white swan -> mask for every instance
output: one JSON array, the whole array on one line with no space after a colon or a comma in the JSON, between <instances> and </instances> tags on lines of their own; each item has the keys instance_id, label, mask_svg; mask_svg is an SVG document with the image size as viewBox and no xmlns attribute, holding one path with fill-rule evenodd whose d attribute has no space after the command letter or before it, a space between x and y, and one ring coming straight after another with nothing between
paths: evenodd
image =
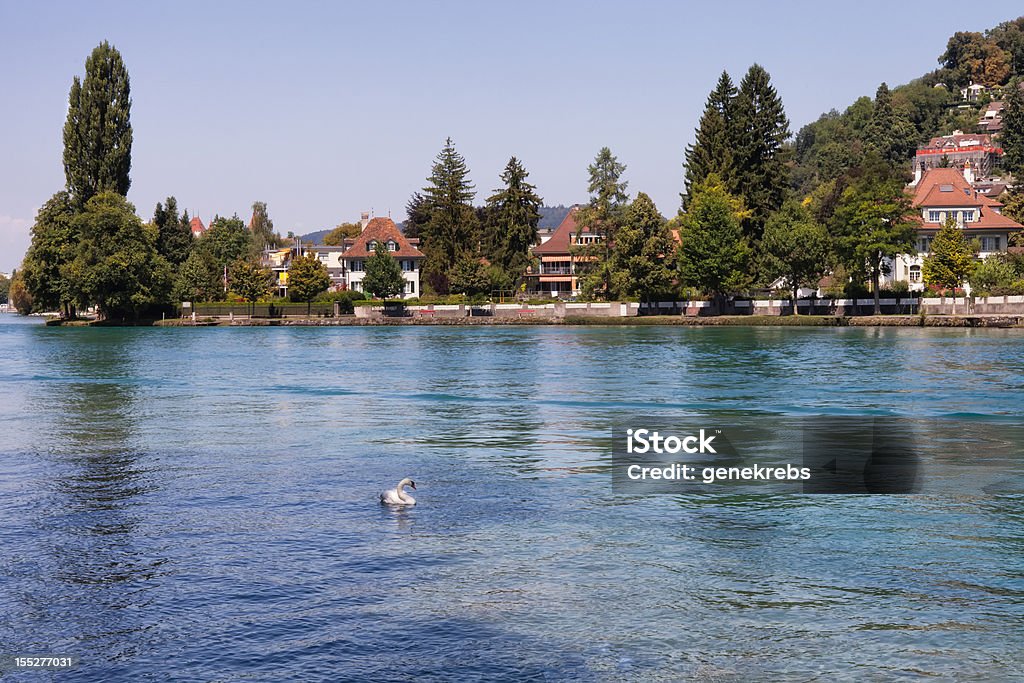
<instances>
[{"instance_id":1,"label":"white swan","mask_svg":"<svg viewBox=\"0 0 1024 683\"><path fill-rule=\"evenodd\" d=\"M395 488L383 491L380 495L380 500L382 504L400 505L415 505L417 500L403 490L405 486L409 486L411 489L416 490L415 482L409 478L404 478L399 482Z\"/></svg>"}]
</instances>

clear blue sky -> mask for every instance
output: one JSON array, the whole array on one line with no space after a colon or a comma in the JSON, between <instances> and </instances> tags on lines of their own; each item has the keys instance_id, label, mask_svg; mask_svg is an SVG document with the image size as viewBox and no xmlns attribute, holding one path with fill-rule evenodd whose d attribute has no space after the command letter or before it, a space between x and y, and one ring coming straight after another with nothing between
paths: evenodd
<instances>
[{"instance_id":1,"label":"clear blue sky","mask_svg":"<svg viewBox=\"0 0 1024 683\"><path fill-rule=\"evenodd\" d=\"M1017 15L1009 6L972 13L962 2L932 1L925 12L912 3L866 1L837 3L807 2L455 2L28 2L0 0L0 270L9 271L21 262L36 209L63 184L61 133L72 76L84 74L84 58L104 38L120 49L131 75L134 136L131 199L142 217L149 220L155 203L170 194L206 221L215 213L248 217L253 200L266 200L277 230L304 233L358 218L361 209L402 219L409 194L423 186L434 157L449 134L467 160L481 202L499 183L498 176L511 154L522 159L548 205L586 200L586 166L605 144L626 164L630 192L647 191L666 216L677 211L683 149L691 140L706 97L724 67L738 81L752 61L765 65L784 101L794 132L829 108L843 108L884 81L895 86L934 68L947 39L955 30L981 30Z\"/></svg>"}]
</instances>

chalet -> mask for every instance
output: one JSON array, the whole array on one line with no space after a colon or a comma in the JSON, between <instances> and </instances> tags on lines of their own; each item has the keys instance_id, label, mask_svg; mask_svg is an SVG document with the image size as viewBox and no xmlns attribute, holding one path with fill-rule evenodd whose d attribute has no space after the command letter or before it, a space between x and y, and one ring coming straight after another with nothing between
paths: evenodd
<instances>
[{"instance_id":1,"label":"chalet","mask_svg":"<svg viewBox=\"0 0 1024 683\"><path fill-rule=\"evenodd\" d=\"M1003 203L980 192L972 186L973 175L969 162L963 172L954 168L937 168L927 171L911 189L913 196L912 204L918 212L914 219L917 225L917 253L898 255L893 264L887 280L907 282L912 290L923 290L922 273L923 259L930 253L932 240L948 217L954 217L969 239L977 241L980 248L979 257L983 259L995 253L1007 251L1010 235L1024 229L1021 224L1001 214Z\"/></svg>"},{"instance_id":2,"label":"chalet","mask_svg":"<svg viewBox=\"0 0 1024 683\"><path fill-rule=\"evenodd\" d=\"M577 265L588 257L578 255L579 248L600 242L602 238L587 226L578 226L576 219L579 210L579 206L573 206L548 239L531 250L539 262L526 273L527 291L535 295L566 298L578 296L580 292L577 274Z\"/></svg>"},{"instance_id":3,"label":"chalet","mask_svg":"<svg viewBox=\"0 0 1024 683\"><path fill-rule=\"evenodd\" d=\"M383 244L400 265L405 281L404 298L418 297L421 293L420 282L420 275L424 254L417 249L418 241L407 239L390 218L376 217L367 222L361 233L356 237L346 239L341 260L346 285L354 291L362 291L362 281L365 274L365 261L374 254L377 244Z\"/></svg>"}]
</instances>

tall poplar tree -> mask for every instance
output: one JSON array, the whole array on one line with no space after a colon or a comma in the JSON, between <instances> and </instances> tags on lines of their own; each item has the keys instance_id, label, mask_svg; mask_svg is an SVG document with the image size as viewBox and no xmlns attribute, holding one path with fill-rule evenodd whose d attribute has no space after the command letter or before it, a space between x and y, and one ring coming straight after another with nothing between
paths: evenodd
<instances>
[{"instance_id":1,"label":"tall poplar tree","mask_svg":"<svg viewBox=\"0 0 1024 683\"><path fill-rule=\"evenodd\" d=\"M790 136L789 123L780 98L771 83L769 73L758 64L753 64L741 82L736 98L735 112L737 136L736 147L733 158L734 184L730 185L741 196L751 215L743 222L744 234L754 242L759 241L766 219L783 205L789 182L789 172L784 144Z\"/></svg>"},{"instance_id":2,"label":"tall poplar tree","mask_svg":"<svg viewBox=\"0 0 1024 683\"><path fill-rule=\"evenodd\" d=\"M281 237L274 230L273 222L268 215L266 202L257 201L252 204L252 216L248 226L252 236L253 257L258 259L265 249L278 247L281 243Z\"/></svg>"},{"instance_id":3,"label":"tall poplar tree","mask_svg":"<svg viewBox=\"0 0 1024 683\"><path fill-rule=\"evenodd\" d=\"M726 181L732 178L733 146L736 141L735 118L734 114L737 91L727 71L723 71L714 90L709 95L695 135L695 142L685 150L685 190L682 196L685 205L695 185L704 182L710 174L714 173Z\"/></svg>"},{"instance_id":4,"label":"tall poplar tree","mask_svg":"<svg viewBox=\"0 0 1024 683\"><path fill-rule=\"evenodd\" d=\"M590 202L577 213L578 239L585 226L598 238L597 243L575 247L576 254L582 258L577 263L577 272L581 281L581 288L587 298L599 294L607 299L613 297L611 248L617 228L621 225L629 199L626 190L628 183L621 178L627 167L618 161L607 146L598 151L593 164L588 165Z\"/></svg>"},{"instance_id":5,"label":"tall poplar tree","mask_svg":"<svg viewBox=\"0 0 1024 683\"><path fill-rule=\"evenodd\" d=\"M527 181L529 174L518 159L512 156L500 178L506 186L496 192L487 199L486 242L490 247L488 256L491 262L505 272L511 282L517 281L523 274L531 259L530 249L537 243L537 230L540 217L539 211L543 200L536 194L536 187Z\"/></svg>"},{"instance_id":6,"label":"tall poplar tree","mask_svg":"<svg viewBox=\"0 0 1024 683\"><path fill-rule=\"evenodd\" d=\"M427 223L421 226L422 250L426 256L424 270L427 281L436 293L448 293L448 279L455 264L466 252L475 256L479 249L478 222L472 203L475 196L474 186L468 179L468 170L465 160L456 150L450 136L434 162L428 186L424 188L423 193L430 208L430 217Z\"/></svg>"},{"instance_id":7,"label":"tall poplar tree","mask_svg":"<svg viewBox=\"0 0 1024 683\"><path fill-rule=\"evenodd\" d=\"M129 75L119 52L106 41L94 49L86 61L84 80L74 77L69 96L69 107L63 135L64 141L63 159L67 188L79 209L93 196L104 191L113 191L125 197L130 187L132 132L130 120L131 105Z\"/></svg>"}]
</instances>

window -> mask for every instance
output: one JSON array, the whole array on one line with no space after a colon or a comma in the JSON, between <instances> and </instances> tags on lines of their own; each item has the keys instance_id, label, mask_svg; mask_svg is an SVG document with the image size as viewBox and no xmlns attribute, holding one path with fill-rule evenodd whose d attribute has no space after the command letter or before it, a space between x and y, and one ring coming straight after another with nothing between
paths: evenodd
<instances>
[{"instance_id":1,"label":"window","mask_svg":"<svg viewBox=\"0 0 1024 683\"><path fill-rule=\"evenodd\" d=\"M361 286L361 282L352 282L351 287L352 291L362 291Z\"/></svg>"},{"instance_id":2,"label":"window","mask_svg":"<svg viewBox=\"0 0 1024 683\"><path fill-rule=\"evenodd\" d=\"M1000 240L997 236L981 237L981 252L994 252L999 251Z\"/></svg>"},{"instance_id":3,"label":"window","mask_svg":"<svg viewBox=\"0 0 1024 683\"><path fill-rule=\"evenodd\" d=\"M967 223L968 222L975 222L975 213L973 210L963 211L963 222Z\"/></svg>"},{"instance_id":4,"label":"window","mask_svg":"<svg viewBox=\"0 0 1024 683\"><path fill-rule=\"evenodd\" d=\"M351 272L363 272L363 261L359 260L354 260L349 262L349 267Z\"/></svg>"},{"instance_id":5,"label":"window","mask_svg":"<svg viewBox=\"0 0 1024 683\"><path fill-rule=\"evenodd\" d=\"M406 293L414 294L416 293L415 282L413 281L406 281Z\"/></svg>"},{"instance_id":6,"label":"window","mask_svg":"<svg viewBox=\"0 0 1024 683\"><path fill-rule=\"evenodd\" d=\"M370 252L374 252L376 248L377 242L376 240L370 240L367 244L367 251Z\"/></svg>"},{"instance_id":7,"label":"window","mask_svg":"<svg viewBox=\"0 0 1024 683\"><path fill-rule=\"evenodd\" d=\"M942 218L941 216L941 212L937 210L928 210L928 214L927 221L929 222L936 223L941 222Z\"/></svg>"},{"instance_id":8,"label":"window","mask_svg":"<svg viewBox=\"0 0 1024 683\"><path fill-rule=\"evenodd\" d=\"M932 237L919 237L917 241L917 248L920 253L930 253L931 249Z\"/></svg>"},{"instance_id":9,"label":"window","mask_svg":"<svg viewBox=\"0 0 1024 683\"><path fill-rule=\"evenodd\" d=\"M921 282L921 266L917 265L911 265L909 269L909 281L912 283L917 283Z\"/></svg>"},{"instance_id":10,"label":"window","mask_svg":"<svg viewBox=\"0 0 1024 683\"><path fill-rule=\"evenodd\" d=\"M402 260L400 261L402 272L411 272L415 270L415 262L412 260Z\"/></svg>"},{"instance_id":11,"label":"window","mask_svg":"<svg viewBox=\"0 0 1024 683\"><path fill-rule=\"evenodd\" d=\"M397 251L397 244L394 240L389 240L387 243L387 248L389 252L393 252Z\"/></svg>"}]
</instances>

